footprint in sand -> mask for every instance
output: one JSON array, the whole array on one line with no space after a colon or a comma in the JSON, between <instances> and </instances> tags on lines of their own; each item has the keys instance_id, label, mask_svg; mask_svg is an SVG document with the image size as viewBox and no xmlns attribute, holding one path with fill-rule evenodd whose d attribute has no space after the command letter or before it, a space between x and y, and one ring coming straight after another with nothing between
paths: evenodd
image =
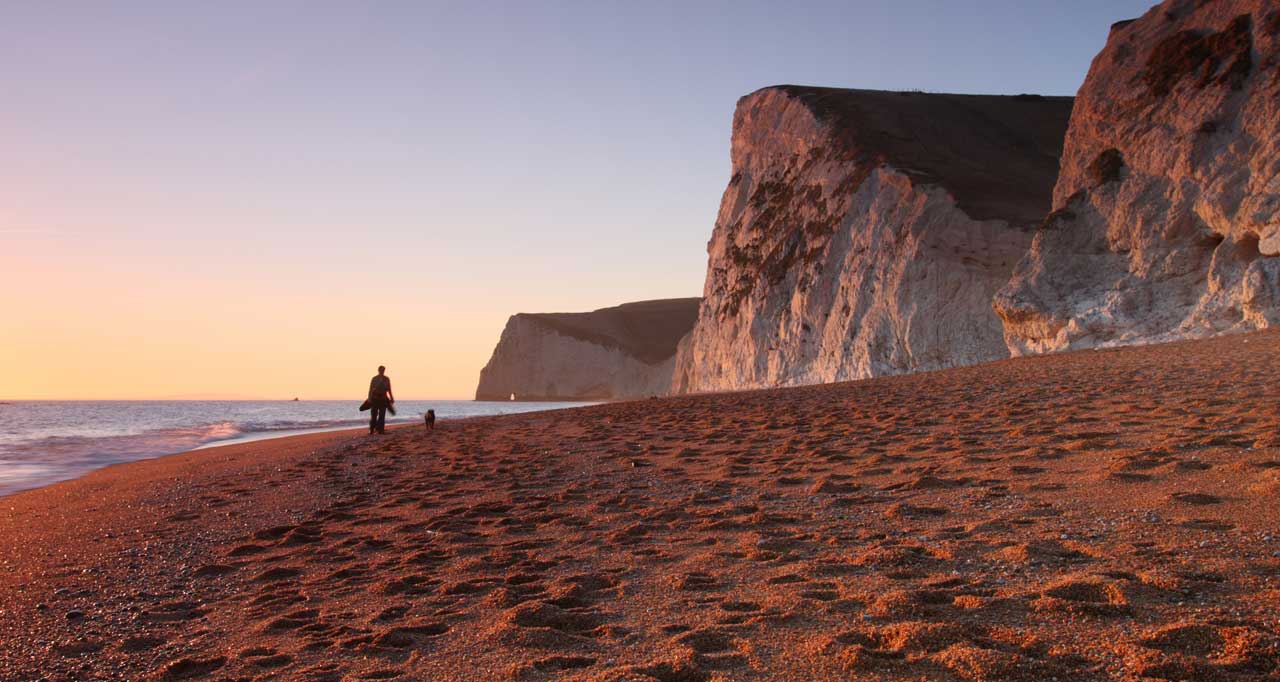
<instances>
[{"instance_id":1,"label":"footprint in sand","mask_svg":"<svg viewBox=\"0 0 1280 682\"><path fill-rule=\"evenodd\" d=\"M1222 498L1209 494L1204 493L1182 492L1175 492L1170 496L1173 501L1195 505L1207 505L1218 504L1222 502Z\"/></svg>"},{"instance_id":2,"label":"footprint in sand","mask_svg":"<svg viewBox=\"0 0 1280 682\"><path fill-rule=\"evenodd\" d=\"M206 676L224 667L227 661L225 655L207 658L197 658L191 657L180 659L171 663L164 668L160 678L166 682L170 681L187 680Z\"/></svg>"},{"instance_id":3,"label":"footprint in sand","mask_svg":"<svg viewBox=\"0 0 1280 682\"><path fill-rule=\"evenodd\" d=\"M1032 601L1032 605L1035 610L1043 612L1060 612L1102 616L1116 616L1128 614L1130 610L1130 603L1127 595L1120 583L1093 578L1066 578L1050 585L1040 591L1040 597Z\"/></svg>"},{"instance_id":4,"label":"footprint in sand","mask_svg":"<svg viewBox=\"0 0 1280 682\"><path fill-rule=\"evenodd\" d=\"M236 571L239 567L235 565L223 564L210 564L201 567L192 574L196 577L211 578L224 576Z\"/></svg>"}]
</instances>

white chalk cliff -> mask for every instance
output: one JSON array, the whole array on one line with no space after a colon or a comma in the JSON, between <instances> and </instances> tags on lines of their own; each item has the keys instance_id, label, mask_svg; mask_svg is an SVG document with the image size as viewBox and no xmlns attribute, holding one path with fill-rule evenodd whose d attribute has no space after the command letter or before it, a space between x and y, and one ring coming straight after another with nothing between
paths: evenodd
<instances>
[{"instance_id":1,"label":"white chalk cliff","mask_svg":"<svg viewBox=\"0 0 1280 682\"><path fill-rule=\"evenodd\" d=\"M477 400L507 400L513 393L519 400L606 400L664 395L669 392L677 341L691 329L698 310L698 298L635 302L585 313L516 314L510 317L488 364L482 369L476 395Z\"/></svg>"},{"instance_id":2,"label":"white chalk cliff","mask_svg":"<svg viewBox=\"0 0 1280 682\"><path fill-rule=\"evenodd\" d=\"M697 324L679 346L671 390L680 393L820 383L949 367L1007 357L1002 327L990 304L995 291L1006 283L1049 207L1072 98L1028 96L1004 97L885 92L778 85L741 98L734 117L731 147L732 173L708 247L708 269Z\"/></svg>"},{"instance_id":3,"label":"white chalk cliff","mask_svg":"<svg viewBox=\"0 0 1280 682\"><path fill-rule=\"evenodd\" d=\"M1181 339L1268 327L1280 319L1280 193L1280 5L1264 0L1173 1L1163 3L1136 20L1115 24L1077 96L1054 194L1054 207L1008 285L996 297L993 306L1003 320L1009 349L1015 354Z\"/></svg>"}]
</instances>

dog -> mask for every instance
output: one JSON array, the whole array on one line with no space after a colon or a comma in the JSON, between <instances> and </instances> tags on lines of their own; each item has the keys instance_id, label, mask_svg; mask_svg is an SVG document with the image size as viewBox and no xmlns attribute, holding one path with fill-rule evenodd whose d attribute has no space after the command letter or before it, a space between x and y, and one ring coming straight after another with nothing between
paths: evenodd
<instances>
[{"instance_id":1,"label":"dog","mask_svg":"<svg viewBox=\"0 0 1280 682\"><path fill-rule=\"evenodd\" d=\"M428 409L424 416L424 424L425 430L430 431L434 430L435 424L435 414L433 409Z\"/></svg>"}]
</instances>

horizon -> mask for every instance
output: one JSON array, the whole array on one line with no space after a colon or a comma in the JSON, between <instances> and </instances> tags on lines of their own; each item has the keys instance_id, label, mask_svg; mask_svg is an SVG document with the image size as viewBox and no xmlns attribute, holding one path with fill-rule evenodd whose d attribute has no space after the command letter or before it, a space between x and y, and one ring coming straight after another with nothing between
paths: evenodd
<instances>
[{"instance_id":1,"label":"horizon","mask_svg":"<svg viewBox=\"0 0 1280 682\"><path fill-rule=\"evenodd\" d=\"M362 394L377 365L385 364L397 388L442 396L425 400L468 400L508 317L520 312L587 311L635 301L702 295L707 243L729 173L729 128L737 98L765 86L788 83L843 88L983 94L1073 96L1113 22L1142 15L1150 2L1084 2L1065 7L1006 2L940 7L923 2L852 6L827 1L782 10L768 3L622 6L573 3L552 7L461 7L403 2L367 7L301 3L200 5L168 3L32 5L10 8L0 31L0 72L8 85L0 135L10 158L0 176L0 299L10 326L0 338L2 400L163 400L232 395L244 400L341 400Z\"/></svg>"},{"instance_id":2,"label":"horizon","mask_svg":"<svg viewBox=\"0 0 1280 682\"><path fill-rule=\"evenodd\" d=\"M200 396L186 397L164 396L152 398L18 398L0 397L0 404L19 402L346 402L359 403L358 399L347 397L285 398L220 397L215 394L210 396ZM594 401L527 400L506 401L496 400L478 400L474 398L464 398L414 397L397 397L396 402L427 402L431 401L450 402L514 402L529 403L592 402Z\"/></svg>"}]
</instances>

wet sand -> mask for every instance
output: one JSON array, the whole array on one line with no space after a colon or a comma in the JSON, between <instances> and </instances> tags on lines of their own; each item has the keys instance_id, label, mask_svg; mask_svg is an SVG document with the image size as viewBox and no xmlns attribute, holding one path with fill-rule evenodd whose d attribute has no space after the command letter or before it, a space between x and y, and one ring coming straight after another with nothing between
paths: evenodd
<instances>
[{"instance_id":1,"label":"wet sand","mask_svg":"<svg viewBox=\"0 0 1280 682\"><path fill-rule=\"evenodd\" d=\"M407 426L380 438L334 432L251 443L110 468L73 481L0 499L0 680L565 680L699 682L718 680L1242 680L1280 677L1280 335L1268 332L1206 341L1015 360L928 374L817 387L612 404L571 410L445 422L431 436Z\"/></svg>"}]
</instances>

